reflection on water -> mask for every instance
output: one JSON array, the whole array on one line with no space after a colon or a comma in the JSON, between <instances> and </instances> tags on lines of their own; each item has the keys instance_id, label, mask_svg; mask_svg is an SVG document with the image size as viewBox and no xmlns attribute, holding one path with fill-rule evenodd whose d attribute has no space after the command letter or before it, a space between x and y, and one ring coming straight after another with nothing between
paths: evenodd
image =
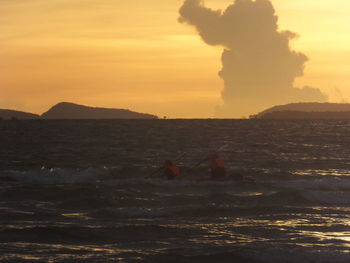
<instances>
[{"instance_id":1,"label":"reflection on water","mask_svg":"<svg viewBox=\"0 0 350 263\"><path fill-rule=\"evenodd\" d=\"M328 176L332 177L333 176L335 177L350 176L350 170L348 169L336 169L318 170L312 170L308 169L310 170L297 170L293 172L294 175L305 176ZM348 160L350 159L345 159ZM350 166L350 163L349 164Z\"/></svg>"},{"instance_id":2,"label":"reflection on water","mask_svg":"<svg viewBox=\"0 0 350 263\"><path fill-rule=\"evenodd\" d=\"M341 263L350 262L350 156L350 122L290 121L182 120L136 121L76 121L0 122L0 138L7 138L1 141L0 156L0 262L28 263L51 262L59 263L68 262L173 263L206 262L282 263ZM204 163L196 169L192 169L194 165L216 149L221 149L220 154L230 174L243 174L245 181L197 182L199 178L208 175L208 164ZM151 174L167 159L175 160L181 156L177 163L183 172L179 180L170 181L144 179ZM20 136L12 136L19 131L27 131Z\"/></svg>"}]
</instances>

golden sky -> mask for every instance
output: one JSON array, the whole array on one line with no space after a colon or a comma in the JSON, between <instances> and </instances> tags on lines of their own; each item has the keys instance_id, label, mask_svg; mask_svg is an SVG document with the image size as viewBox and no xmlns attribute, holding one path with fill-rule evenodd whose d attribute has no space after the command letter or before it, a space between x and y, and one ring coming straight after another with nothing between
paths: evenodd
<instances>
[{"instance_id":1,"label":"golden sky","mask_svg":"<svg viewBox=\"0 0 350 263\"><path fill-rule=\"evenodd\" d=\"M191 118L196 117L204 118L214 116L215 108L222 103L220 92L223 88L223 82L218 76L218 72L221 68L221 59L222 48L209 46L201 40L194 28L178 23L178 10L182 4L181 0L0 0L0 107L41 113L57 102L69 101L88 105L130 109L162 116ZM306 54L310 59L306 64L305 75L297 80L295 86L300 87L307 85L320 89L329 95L331 102L350 101L350 2L346 0L271 0L279 17L280 29L298 33L299 38L292 42L293 48ZM206 0L206 6L216 9L225 9L233 0Z\"/></svg>"}]
</instances>

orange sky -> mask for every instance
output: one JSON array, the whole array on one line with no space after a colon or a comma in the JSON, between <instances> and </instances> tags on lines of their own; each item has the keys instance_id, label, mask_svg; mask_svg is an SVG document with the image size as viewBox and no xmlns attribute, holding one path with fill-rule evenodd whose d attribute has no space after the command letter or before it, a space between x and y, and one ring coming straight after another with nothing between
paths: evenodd
<instances>
[{"instance_id":1,"label":"orange sky","mask_svg":"<svg viewBox=\"0 0 350 263\"><path fill-rule=\"evenodd\" d=\"M0 0L0 107L41 113L56 102L69 101L89 105L122 108L172 117L198 117L202 118L213 117L216 107L222 103L220 93L223 88L223 82L217 74L221 67L221 48L205 45L193 28L177 22L179 8L182 4L182 0L133 0L129 1L115 0ZM304 53L311 59L306 65L305 76L296 81L296 87L307 85L319 88L330 96L331 101L350 101L350 80L348 76L350 72L350 10L350 2L343 0L274 0L273 2L280 19L280 29L287 29L298 33L300 37L297 41L293 41L293 49ZM223 9L233 1L225 0L205 0L207 7Z\"/></svg>"}]
</instances>

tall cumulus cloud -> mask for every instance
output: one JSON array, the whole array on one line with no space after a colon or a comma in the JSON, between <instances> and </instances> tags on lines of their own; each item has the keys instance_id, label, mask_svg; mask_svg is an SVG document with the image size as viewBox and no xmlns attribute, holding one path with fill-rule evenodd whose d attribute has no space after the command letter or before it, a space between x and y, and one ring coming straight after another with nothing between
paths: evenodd
<instances>
[{"instance_id":1,"label":"tall cumulus cloud","mask_svg":"<svg viewBox=\"0 0 350 263\"><path fill-rule=\"evenodd\" d=\"M254 113L272 105L293 102L322 102L327 101L327 97L317 89L309 87L294 88L294 79L303 75L304 65L308 59L304 54L290 50L289 41L297 37L295 33L288 31L279 31L278 26L278 19L273 6L269 0L237 0L224 11L216 11L205 7L203 0L186 0L181 8L179 21L194 26L203 40L210 45L223 46L222 62L223 68L218 74L224 81L225 86L222 95L224 105L217 110L220 117L245 116Z\"/></svg>"}]
</instances>

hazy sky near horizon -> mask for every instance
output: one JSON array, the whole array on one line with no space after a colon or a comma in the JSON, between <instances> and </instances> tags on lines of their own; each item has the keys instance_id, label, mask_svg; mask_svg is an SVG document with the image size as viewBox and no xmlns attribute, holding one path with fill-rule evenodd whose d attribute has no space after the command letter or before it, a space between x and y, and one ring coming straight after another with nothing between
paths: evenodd
<instances>
[{"instance_id":1,"label":"hazy sky near horizon","mask_svg":"<svg viewBox=\"0 0 350 263\"><path fill-rule=\"evenodd\" d=\"M222 104L221 94L224 84L217 74L221 68L221 59L222 47L207 46L201 39L194 28L178 22L179 15L178 11L184 0L73 0L0 0L0 107L41 113L53 104L62 101L67 101L96 106L123 108L173 117L212 117L217 107ZM279 29L296 32L300 38L291 42L293 50L300 51L309 57L303 76L297 79L295 87L311 86L319 89L328 95L332 102L350 101L350 2L345 0L292 0L271 0L279 17ZM223 10L234 1L230 0L205 0L205 5L210 8Z\"/></svg>"}]
</instances>

